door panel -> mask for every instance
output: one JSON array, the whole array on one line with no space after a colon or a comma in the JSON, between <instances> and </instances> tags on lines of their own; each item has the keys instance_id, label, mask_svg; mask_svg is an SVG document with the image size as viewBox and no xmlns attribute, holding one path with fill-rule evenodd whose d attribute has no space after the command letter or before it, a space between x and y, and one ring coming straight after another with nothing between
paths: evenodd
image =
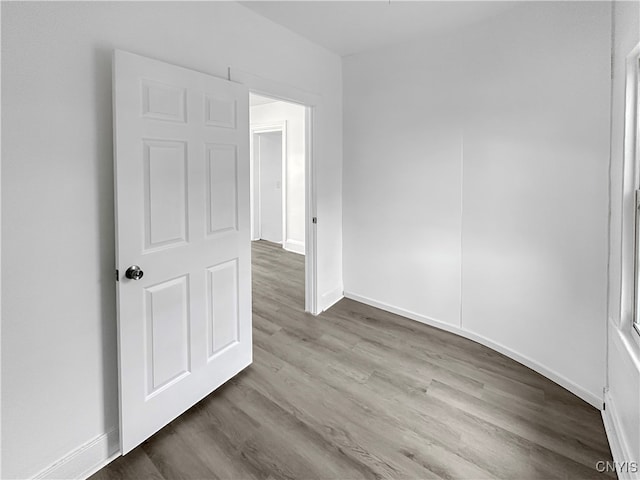
<instances>
[{"instance_id":1,"label":"door panel","mask_svg":"<svg viewBox=\"0 0 640 480\"><path fill-rule=\"evenodd\" d=\"M188 276L182 276L147 288L145 292L146 329L145 331L147 356L146 361L148 386L147 397L153 394L173 380L190 371L190 348L188 336L189 326Z\"/></svg>"},{"instance_id":2,"label":"door panel","mask_svg":"<svg viewBox=\"0 0 640 480\"><path fill-rule=\"evenodd\" d=\"M147 79L141 79L142 91L142 114L145 118L174 121L182 123L186 123L186 89L179 87L151 81Z\"/></svg>"},{"instance_id":3,"label":"door panel","mask_svg":"<svg viewBox=\"0 0 640 480\"><path fill-rule=\"evenodd\" d=\"M236 124L237 104L236 99L232 96L221 97L224 92L220 92L221 95L214 96L210 95L205 95L206 113L206 118L205 123L209 126L215 126L236 129Z\"/></svg>"},{"instance_id":4,"label":"door panel","mask_svg":"<svg viewBox=\"0 0 640 480\"><path fill-rule=\"evenodd\" d=\"M197 72L116 50L114 57L114 111L117 255L118 329L121 432L121 451L126 453L252 362L251 335L250 246L249 216L248 93L243 86ZM128 279L125 272L130 265L139 265L145 274L138 280Z\"/></svg>"},{"instance_id":5,"label":"door panel","mask_svg":"<svg viewBox=\"0 0 640 480\"><path fill-rule=\"evenodd\" d=\"M277 243L282 243L283 239L282 169L282 132L266 132L257 134L258 140L259 168L260 208L260 230L262 239Z\"/></svg>"},{"instance_id":6,"label":"door panel","mask_svg":"<svg viewBox=\"0 0 640 480\"><path fill-rule=\"evenodd\" d=\"M186 146L185 142L150 140L144 140L144 176L145 208L144 212L145 222L145 244L147 249L178 243L186 242L188 212Z\"/></svg>"},{"instance_id":7,"label":"door panel","mask_svg":"<svg viewBox=\"0 0 640 480\"><path fill-rule=\"evenodd\" d=\"M237 211L238 183L237 151L235 145L209 144L207 148L207 193L208 199L207 204L208 230L208 234L215 234L230 230L237 230L238 209Z\"/></svg>"},{"instance_id":8,"label":"door panel","mask_svg":"<svg viewBox=\"0 0 640 480\"><path fill-rule=\"evenodd\" d=\"M215 266L208 269L208 282L207 287L209 310L208 324L209 336L209 360L223 349L235 344L238 340L238 264L235 259Z\"/></svg>"}]
</instances>

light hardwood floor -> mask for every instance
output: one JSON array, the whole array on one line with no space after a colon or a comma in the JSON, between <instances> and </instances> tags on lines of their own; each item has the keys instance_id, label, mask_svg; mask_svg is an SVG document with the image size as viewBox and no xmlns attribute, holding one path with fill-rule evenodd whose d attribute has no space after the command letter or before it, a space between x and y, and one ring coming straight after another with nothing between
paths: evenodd
<instances>
[{"instance_id":1,"label":"light hardwood floor","mask_svg":"<svg viewBox=\"0 0 640 480\"><path fill-rule=\"evenodd\" d=\"M254 364L124 457L119 458L90 478L95 479L323 479L388 478L408 479L453 478L567 479L602 478L595 468L596 461L612 460L599 411L539 374L477 343L347 299L316 318L304 313L304 258L265 242L253 242Z\"/></svg>"}]
</instances>

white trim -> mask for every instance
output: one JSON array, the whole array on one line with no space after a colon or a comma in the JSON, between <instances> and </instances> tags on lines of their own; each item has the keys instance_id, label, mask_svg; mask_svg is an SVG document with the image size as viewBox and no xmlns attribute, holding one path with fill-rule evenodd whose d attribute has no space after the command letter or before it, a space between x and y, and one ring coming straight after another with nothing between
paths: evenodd
<instances>
[{"instance_id":1,"label":"white trim","mask_svg":"<svg viewBox=\"0 0 640 480\"><path fill-rule=\"evenodd\" d=\"M640 333L638 321L638 304L640 300L638 296L638 289L640 285L638 277L640 273L640 255L638 255L638 243L640 239L640 226L638 222L638 214L640 206L640 177L640 170L639 166L640 158L640 113L639 109L640 81L640 42L627 57L626 72L628 85L626 85L627 95L625 107L626 116L625 121L625 161L630 160L634 169L634 214L634 233L633 244L634 252L633 293L633 315L631 319L631 330L633 334ZM640 338L634 334L634 341L637 347L640 347Z\"/></svg>"},{"instance_id":2,"label":"white trim","mask_svg":"<svg viewBox=\"0 0 640 480\"><path fill-rule=\"evenodd\" d=\"M345 297L342 287L338 287L330 291L326 292L322 295L322 312L326 311L339 301Z\"/></svg>"},{"instance_id":3,"label":"white trim","mask_svg":"<svg viewBox=\"0 0 640 480\"><path fill-rule=\"evenodd\" d=\"M76 449L66 455L62 458L40 472L33 477L35 479L85 479L105 466L120 455L119 444L119 434L117 428L113 428L108 432L98 436Z\"/></svg>"},{"instance_id":4,"label":"white trim","mask_svg":"<svg viewBox=\"0 0 640 480\"><path fill-rule=\"evenodd\" d=\"M366 296L347 291L345 291L344 296L349 299L381 309L407 318L413 320L456 334L461 334L462 329L454 325L419 314L405 309L372 299Z\"/></svg>"},{"instance_id":5,"label":"white trim","mask_svg":"<svg viewBox=\"0 0 640 480\"><path fill-rule=\"evenodd\" d=\"M545 366L528 357L517 352L505 346L470 331L448 323L425 316L405 309L381 302L359 294L345 291L344 296L350 299L399 315L461 336L477 342L509 357L548 378L598 409L603 409L603 398L586 390L552 369Z\"/></svg>"},{"instance_id":6,"label":"white trim","mask_svg":"<svg viewBox=\"0 0 640 480\"><path fill-rule=\"evenodd\" d=\"M255 191L259 189L259 181L257 186L255 185L254 178L256 176L255 159L255 148L254 135L250 129L249 142L249 154L250 158L249 167L250 185L249 189L250 203L250 232L251 240L255 241L260 239L260 234L259 229L260 221L256 222L256 217L258 208L256 206Z\"/></svg>"},{"instance_id":7,"label":"white trim","mask_svg":"<svg viewBox=\"0 0 640 480\"><path fill-rule=\"evenodd\" d=\"M640 374L640 353L636 347L635 338L638 335L632 330L624 331L617 327L612 318L609 319L610 324L608 329L612 331L613 334L610 338L611 342L616 344L620 351L625 353L628 361L630 362L632 367Z\"/></svg>"},{"instance_id":8,"label":"white trim","mask_svg":"<svg viewBox=\"0 0 640 480\"><path fill-rule=\"evenodd\" d=\"M602 412L602 417L606 433L614 461L619 465L623 465L625 462L638 461L632 452L624 434L624 430L613 398L608 391L605 395L605 403L606 407ZM640 476L622 469L617 472L619 480L637 480Z\"/></svg>"},{"instance_id":9,"label":"white trim","mask_svg":"<svg viewBox=\"0 0 640 480\"><path fill-rule=\"evenodd\" d=\"M260 95L306 106L305 129L305 148L306 152L305 175L305 251L305 311L315 315L320 313L318 306L320 302L317 285L317 225L312 223L312 219L317 216L317 191L315 167L318 158L317 145L315 141L320 123L317 119L322 113L322 97L316 94L304 91L292 86L265 78L230 66L229 71L229 80L246 85L250 92Z\"/></svg>"},{"instance_id":10,"label":"white trim","mask_svg":"<svg viewBox=\"0 0 640 480\"><path fill-rule=\"evenodd\" d=\"M305 253L305 247L304 242L299 241L291 239L284 240L283 248L288 251L299 254L304 255Z\"/></svg>"},{"instance_id":11,"label":"white trim","mask_svg":"<svg viewBox=\"0 0 640 480\"><path fill-rule=\"evenodd\" d=\"M315 141L318 115L317 106L310 106L306 108L305 123L305 241L305 311L317 316L321 310L319 310L317 267L317 224L313 221L317 214L317 189L315 181L316 177L316 166L317 146Z\"/></svg>"},{"instance_id":12,"label":"white trim","mask_svg":"<svg viewBox=\"0 0 640 480\"><path fill-rule=\"evenodd\" d=\"M635 211L635 191L638 187L638 150L640 146L637 138L639 126L637 122L639 68L637 63L640 59L640 43L629 54L626 59L625 108L623 174L622 203L622 212L621 216L622 230L620 250L621 278L619 328L632 331L633 327L635 303L634 255ZM640 347L640 341L634 331L636 348Z\"/></svg>"},{"instance_id":13,"label":"white trim","mask_svg":"<svg viewBox=\"0 0 640 480\"><path fill-rule=\"evenodd\" d=\"M1 225L2 225L1 218L1 212L3 211L1 207L1 200L2 196L0 191L0 250L2 253L1 242L2 244ZM1 406L2 402L2 382L0 377L0 413L2 410ZM0 453L0 474L0 478L3 478L2 461L2 454ZM1 303L1 294L2 290L1 285L1 274L0 276L0 312L2 312ZM2 451L2 435L0 430L0 452ZM0 190L2 184L1 179L1 161L0 164ZM2 323L0 320L0 340L2 337L1 333L2 327ZM2 81L0 75L0 91L1 93L3 91L1 87ZM3 358L1 352L1 346L2 342L0 342L0 359ZM2 132L1 125L2 123L0 114L0 132ZM2 271L1 268L1 253L0 254L0 271ZM0 11L0 21L2 17L1 10ZM1 100L2 94L0 93L0 103L1 105ZM0 419L0 425L1 423L1 417Z\"/></svg>"},{"instance_id":14,"label":"white trim","mask_svg":"<svg viewBox=\"0 0 640 480\"><path fill-rule=\"evenodd\" d=\"M122 456L120 451L118 448L117 452L112 455L96 465L95 467L87 471L79 477L81 480L85 480L93 475L108 465L113 461Z\"/></svg>"},{"instance_id":15,"label":"white trim","mask_svg":"<svg viewBox=\"0 0 640 480\"><path fill-rule=\"evenodd\" d=\"M629 435L633 437L638 426L634 422L623 421L624 413L619 410L618 405L619 397L613 396L611 390L606 390L605 395L605 403L606 407L602 414L603 421L614 461L622 465L623 462L640 461L630 442ZM636 351L633 338L636 334L632 331L621 331L610 318L609 325L611 345L618 356L628 362L625 366L617 365L617 368L625 369L617 375L632 381L630 375L637 377L640 373L640 358ZM640 474L635 476L630 472L618 471L619 479L640 479Z\"/></svg>"}]
</instances>

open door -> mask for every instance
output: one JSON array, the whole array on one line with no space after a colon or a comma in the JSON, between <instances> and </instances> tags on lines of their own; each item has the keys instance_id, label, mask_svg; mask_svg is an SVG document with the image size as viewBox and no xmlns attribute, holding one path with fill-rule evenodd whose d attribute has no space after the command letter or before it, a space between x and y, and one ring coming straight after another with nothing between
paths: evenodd
<instances>
[{"instance_id":1,"label":"open door","mask_svg":"<svg viewBox=\"0 0 640 480\"><path fill-rule=\"evenodd\" d=\"M248 91L243 86L194 71L120 51L114 51L114 101L116 241L121 452L125 454L250 364L252 360L251 319Z\"/></svg>"}]
</instances>

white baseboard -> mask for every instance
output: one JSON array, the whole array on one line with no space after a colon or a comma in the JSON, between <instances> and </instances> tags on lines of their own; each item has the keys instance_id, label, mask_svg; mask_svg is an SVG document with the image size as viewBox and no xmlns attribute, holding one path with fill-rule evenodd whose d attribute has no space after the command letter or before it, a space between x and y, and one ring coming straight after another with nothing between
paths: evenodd
<instances>
[{"instance_id":1,"label":"white baseboard","mask_svg":"<svg viewBox=\"0 0 640 480\"><path fill-rule=\"evenodd\" d=\"M305 254L305 243L300 241L288 239L284 242L283 247L284 249L291 252L303 255Z\"/></svg>"},{"instance_id":2,"label":"white baseboard","mask_svg":"<svg viewBox=\"0 0 640 480\"><path fill-rule=\"evenodd\" d=\"M118 429L114 428L106 433L99 436L79 447L37 474L34 479L85 479L102 468L120 455Z\"/></svg>"},{"instance_id":3,"label":"white baseboard","mask_svg":"<svg viewBox=\"0 0 640 480\"><path fill-rule=\"evenodd\" d=\"M606 408L602 412L602 418L614 461L618 465L624 466L628 464L624 462L636 462L640 461L637 456L632 453L623 433L624 429L617 411L615 403L612 396L607 393L605 395L605 402ZM640 478L639 473L633 473L624 468L619 468L617 472L619 480L636 480Z\"/></svg>"},{"instance_id":4,"label":"white baseboard","mask_svg":"<svg viewBox=\"0 0 640 480\"><path fill-rule=\"evenodd\" d=\"M355 301L369 305L416 321L453 333L460 335L461 330L458 326L422 315L411 311L369 298L365 296L351 292L345 291L344 296Z\"/></svg>"},{"instance_id":5,"label":"white baseboard","mask_svg":"<svg viewBox=\"0 0 640 480\"><path fill-rule=\"evenodd\" d=\"M321 307L320 311L322 312L327 310L343 298L344 298L343 289L341 286L323 294L322 293L321 300Z\"/></svg>"},{"instance_id":6,"label":"white baseboard","mask_svg":"<svg viewBox=\"0 0 640 480\"><path fill-rule=\"evenodd\" d=\"M528 367L553 381L582 399L596 408L602 411L603 403L603 398L586 390L580 386L572 382L552 369L540 364L532 359L498 343L460 327L391 305L377 301L359 294L345 291L344 296L351 299L410 319L447 331L480 343Z\"/></svg>"}]
</instances>

